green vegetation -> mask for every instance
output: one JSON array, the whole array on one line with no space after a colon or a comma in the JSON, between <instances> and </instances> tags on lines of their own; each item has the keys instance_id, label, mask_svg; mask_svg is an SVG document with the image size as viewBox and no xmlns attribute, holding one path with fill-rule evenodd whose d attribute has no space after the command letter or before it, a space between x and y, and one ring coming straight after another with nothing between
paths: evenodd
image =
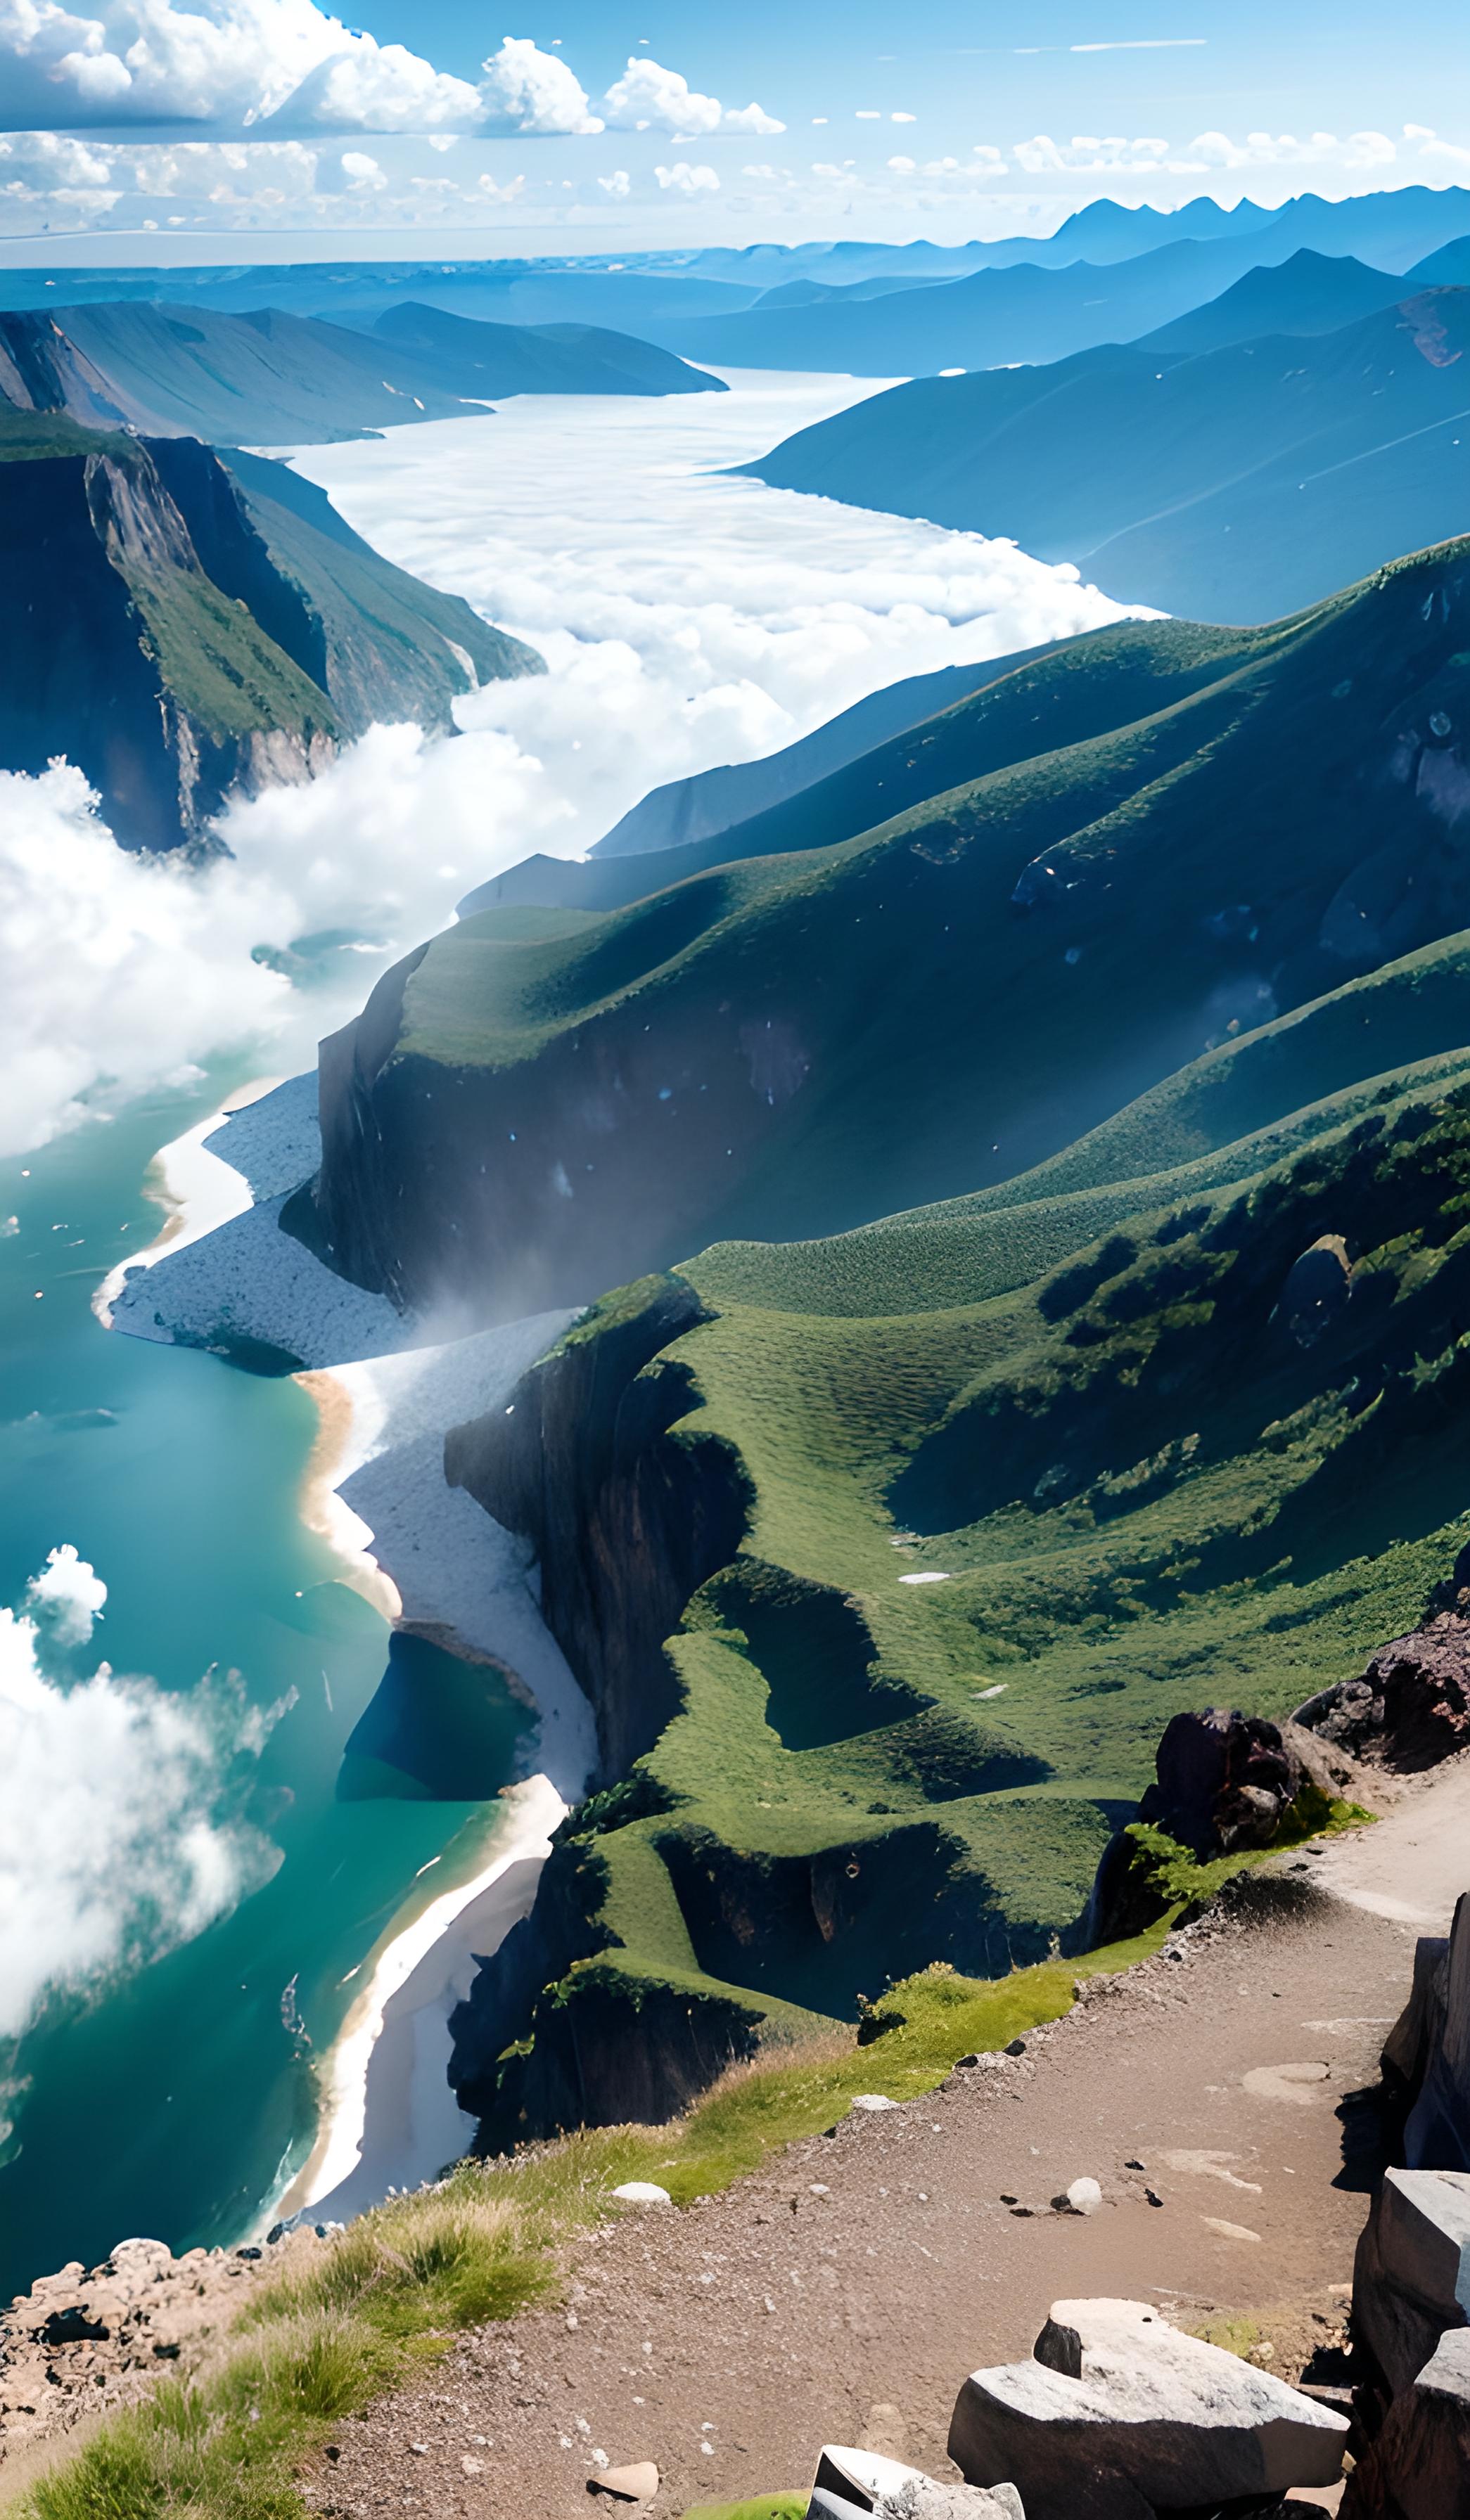
<instances>
[{"instance_id":1,"label":"green vegetation","mask_svg":"<svg viewBox=\"0 0 1470 2520\"><path fill-rule=\"evenodd\" d=\"M1238 1071L1234 1107L1201 1075L1177 1111L1145 1100L1208 1052L1301 1012L1470 924L1470 870L1445 834L1463 802L1455 735L1470 707L1470 646L1459 614L1465 545L1404 561L1294 619L1250 631L1134 622L1059 646L723 837L727 861L621 907L527 930L524 911L484 910L458 922L380 984L355 1068L365 1128L327 1113L326 1159L306 1224L345 1272L426 1308L448 1297L496 1314L519 1308L528 1272L543 1302L569 1301L722 1241L820 1241L893 1212L963 1201L955 1220L1021 1203L1014 1184L1050 1161L1060 1196L1105 1155L1107 1195L1089 1214L1042 1212L1029 1181L1034 1244L1008 1243L1019 1286L1145 1198L1128 1182L1222 1149L1264 1121L1289 1131L1303 1105L1428 1055L1459 1053L1468 1035L1446 988L1401 1010L1423 1046L1388 1052L1351 1004L1317 1029L1332 1081L1292 1091L1292 1044ZM965 1305L980 1291L963 1248L946 1283L923 1263L926 1302ZM1131 1105L1132 1154L1091 1142Z\"/></svg>"},{"instance_id":2,"label":"green vegetation","mask_svg":"<svg viewBox=\"0 0 1470 2520\"><path fill-rule=\"evenodd\" d=\"M695 2506L685 2516L685 2520L804 2520L809 2503L805 2490L799 2493L762 2496L734 2504Z\"/></svg>"},{"instance_id":3,"label":"green vegetation","mask_svg":"<svg viewBox=\"0 0 1470 2520\"><path fill-rule=\"evenodd\" d=\"M1069 2009L1078 1971L1049 1963L992 1986L964 1981L940 1968L898 1988L860 2041L842 2033L813 2048L733 2072L686 2117L666 2127L618 2129L580 2136L506 2164L463 2164L440 2188L382 2205L324 2245L306 2272L277 2281L256 2298L225 2358L192 2383L163 2385L141 2407L113 2419L73 2460L34 2485L24 2506L26 2520L158 2520L172 2512L200 2520L300 2520L296 2476L345 2417L448 2350L456 2331L505 2318L556 2288L558 2248L610 2211L612 2188L633 2179L657 2182L682 2206L719 2191L787 2143L829 2127L862 2090L905 2100L935 2087L962 2053L995 2048ZM1088 1957L1083 1973L1121 1968L1157 1944L1158 1934ZM778 2498L740 2508L776 2514L804 2507Z\"/></svg>"},{"instance_id":4,"label":"green vegetation","mask_svg":"<svg viewBox=\"0 0 1470 2520\"><path fill-rule=\"evenodd\" d=\"M1076 1939L1099 1855L1149 1780L1162 1729L1178 1710L1219 1702L1279 1718L1417 1621L1468 1533L1470 1444L1460 1393L1470 1374L1470 1076L1452 1050L1364 1076L1366 1062L1470 1032L1468 940L1458 935L1206 1056L1052 1164L998 1191L816 1244L717 1246L682 1267L707 1311L638 1377L644 1392L666 1376L667 1478L722 1456L751 1497L744 1546L696 1590L666 1649L677 1680L675 1709L623 1790L567 1824L558 1893L581 1920L577 1952L537 2017L538 2038L566 2011L605 2024L610 1999L638 2011L657 1988L741 2013L759 2041L792 2035L791 2011L846 2018L931 1958L996 1974ZM1338 1312L1301 1329L1281 1310L1291 1266L1319 1237L1344 1237L1354 1265ZM1139 1916L1208 1893L1220 1874L1139 1833ZM583 1347L660 1297L656 1280L608 1300L574 1333ZM1352 1820L1305 1796L1281 1842ZM506 2078L509 2135L525 2072Z\"/></svg>"}]
</instances>

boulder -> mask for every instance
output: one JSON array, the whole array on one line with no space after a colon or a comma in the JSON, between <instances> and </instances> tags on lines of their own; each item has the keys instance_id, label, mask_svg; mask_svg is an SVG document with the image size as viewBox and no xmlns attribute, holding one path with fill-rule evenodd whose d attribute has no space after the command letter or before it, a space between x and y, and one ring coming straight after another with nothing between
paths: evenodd
<instances>
[{"instance_id":1,"label":"boulder","mask_svg":"<svg viewBox=\"0 0 1470 2520\"><path fill-rule=\"evenodd\" d=\"M653 2182L631 2181L616 2186L612 2193L614 2200L621 2204L644 2206L666 2206L671 2204L670 2192Z\"/></svg>"},{"instance_id":2,"label":"boulder","mask_svg":"<svg viewBox=\"0 0 1470 2520\"><path fill-rule=\"evenodd\" d=\"M1295 1344L1304 1348L1313 1345L1343 1313L1352 1295L1352 1278L1346 1243L1340 1236L1324 1236L1300 1255L1288 1273L1276 1308L1275 1319Z\"/></svg>"},{"instance_id":3,"label":"boulder","mask_svg":"<svg viewBox=\"0 0 1470 2520\"><path fill-rule=\"evenodd\" d=\"M1410 2168L1470 2172L1470 1894L1462 1894L1457 1902L1448 1941L1424 1972L1423 2016L1424 2045L1416 2095L1404 2128L1404 2160ZM1415 1987L1420 1983L1420 1968L1416 1951Z\"/></svg>"},{"instance_id":4,"label":"boulder","mask_svg":"<svg viewBox=\"0 0 1470 2520\"><path fill-rule=\"evenodd\" d=\"M1407 2391L1436 2351L1444 2332L1464 2327L1470 2318L1470 2174L1393 2168L1387 2172L1358 2245L1355 2266L1353 2308L1355 2355L1366 2362L1382 2408Z\"/></svg>"},{"instance_id":5,"label":"boulder","mask_svg":"<svg viewBox=\"0 0 1470 2520\"><path fill-rule=\"evenodd\" d=\"M1420 1773L1470 1744L1470 1619L1446 1609L1383 1647L1369 1662L1363 1675L1323 1690L1298 1708L1292 1721L1358 1759L1401 1773Z\"/></svg>"},{"instance_id":6,"label":"boulder","mask_svg":"<svg viewBox=\"0 0 1470 2520\"><path fill-rule=\"evenodd\" d=\"M1144 1792L1137 1819L1159 1827L1201 1859L1213 1858L1237 1846L1254 1847L1268 1844L1302 1781L1299 1765L1274 1723L1220 1707L1177 1714L1164 1731L1156 1756L1156 1781Z\"/></svg>"},{"instance_id":7,"label":"boulder","mask_svg":"<svg viewBox=\"0 0 1470 2520\"><path fill-rule=\"evenodd\" d=\"M894 2459L857 2449L828 2446L821 2451L808 2509L808 2520L1027 2520L1021 2498L1014 2487L1004 2483L987 2491L962 2483L936 2480Z\"/></svg>"},{"instance_id":8,"label":"boulder","mask_svg":"<svg viewBox=\"0 0 1470 2520\"><path fill-rule=\"evenodd\" d=\"M1470 2520L1470 2329L1461 2326L1447 2333L1408 2389L1393 2404L1379 2435L1353 2472L1341 2507L1341 2520Z\"/></svg>"},{"instance_id":9,"label":"boulder","mask_svg":"<svg viewBox=\"0 0 1470 2520\"><path fill-rule=\"evenodd\" d=\"M1347 2421L1260 2368L1171 2328L1150 2305L1119 2299L1055 2303L1030 2362L975 2371L960 2390L950 2426L948 2452L969 2483L990 2488L1001 2476L1015 2483L1030 2520L1152 2520L1158 2511L1214 2510L1222 2503L1266 2509L1295 2486L1330 2485L1340 2476Z\"/></svg>"}]
</instances>

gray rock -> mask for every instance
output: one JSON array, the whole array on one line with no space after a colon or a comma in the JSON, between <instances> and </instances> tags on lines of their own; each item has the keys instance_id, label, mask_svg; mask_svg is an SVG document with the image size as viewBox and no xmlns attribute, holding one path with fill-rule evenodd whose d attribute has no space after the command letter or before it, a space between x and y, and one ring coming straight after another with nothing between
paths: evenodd
<instances>
[{"instance_id":1,"label":"gray rock","mask_svg":"<svg viewBox=\"0 0 1470 2520\"><path fill-rule=\"evenodd\" d=\"M1277 1306L1276 1319L1298 1346L1309 1347L1316 1342L1341 1315L1352 1295L1352 1273L1346 1243L1341 1236L1323 1236L1298 1258L1287 1275Z\"/></svg>"},{"instance_id":2,"label":"gray rock","mask_svg":"<svg viewBox=\"0 0 1470 2520\"><path fill-rule=\"evenodd\" d=\"M1392 2168L1386 2175L1358 2245L1355 2267L1353 2315L1355 2349L1368 2358L1381 2381L1379 2395L1386 2404L1407 2391L1435 2352L1445 2330L1464 2327L1470 2316L1470 2174Z\"/></svg>"},{"instance_id":3,"label":"gray rock","mask_svg":"<svg viewBox=\"0 0 1470 2520\"><path fill-rule=\"evenodd\" d=\"M967 2480L985 2488L1004 2476L1018 2487L1029 2520L1154 2520L1155 2513L1284 2496L1292 2487L1332 2484L1340 2475L1348 2423L1268 2373L1172 2328L1147 2304L1115 2300L1057 2302L1037 2342L1034 2362L976 2372L962 2385L951 2421L948 2452Z\"/></svg>"},{"instance_id":4,"label":"gray rock","mask_svg":"<svg viewBox=\"0 0 1470 2520\"><path fill-rule=\"evenodd\" d=\"M1027 2520L1021 2498L1010 2483L983 2491L967 2484L935 2480L887 2456L857 2449L827 2445L821 2452L807 2520Z\"/></svg>"},{"instance_id":5,"label":"gray rock","mask_svg":"<svg viewBox=\"0 0 1470 2520\"><path fill-rule=\"evenodd\" d=\"M1341 2520L1470 2520L1470 2328L1447 2331L1416 2379L1392 2408L1378 2437L1353 2473L1341 2508Z\"/></svg>"},{"instance_id":6,"label":"gray rock","mask_svg":"<svg viewBox=\"0 0 1470 2520\"><path fill-rule=\"evenodd\" d=\"M1447 1948L1428 1974L1424 2022L1424 2051L1417 2098L1407 2120L1404 2138L1404 2161L1413 2168L1470 2172L1470 1893L1458 1899ZM1416 1992L1420 1974L1416 1953L1415 1981Z\"/></svg>"}]
</instances>

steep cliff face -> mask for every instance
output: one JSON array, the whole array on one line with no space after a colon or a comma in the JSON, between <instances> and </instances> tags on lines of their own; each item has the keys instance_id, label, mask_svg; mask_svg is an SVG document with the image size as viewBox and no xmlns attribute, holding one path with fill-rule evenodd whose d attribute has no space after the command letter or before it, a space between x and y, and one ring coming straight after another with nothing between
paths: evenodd
<instances>
[{"instance_id":1,"label":"steep cliff face","mask_svg":"<svg viewBox=\"0 0 1470 2520\"><path fill-rule=\"evenodd\" d=\"M44 412L0 416L0 545L8 599L6 668L0 687L0 766L37 773L59 753L76 762L99 791L109 823L124 847L210 849L209 824L229 796L309 777L375 720L414 719L437 733L452 726L452 699L484 679L543 670L539 656L479 619L470 608L394 568L336 518L327 499L275 465L241 459L241 479L196 438L142 439Z\"/></svg>"},{"instance_id":2,"label":"steep cliff face","mask_svg":"<svg viewBox=\"0 0 1470 2520\"><path fill-rule=\"evenodd\" d=\"M179 511L144 445L119 436L47 457L0 464L0 532L11 634L0 691L0 762L36 774L58 753L76 761L97 788L115 835L124 846L154 850L207 846L207 825L232 791L252 792L267 781L306 777L332 755L339 731L329 699L297 663L206 575Z\"/></svg>"},{"instance_id":3,"label":"steep cliff face","mask_svg":"<svg viewBox=\"0 0 1470 2520\"><path fill-rule=\"evenodd\" d=\"M1202 1051L1470 922L1470 750L1466 746L1470 548L1456 543L1401 562L1305 615L1251 633L1175 622L1127 625L1066 644L762 818L766 848L749 856L733 832L729 861L595 915L570 907L489 909L459 922L396 981L398 1017L333 1044L322 1064L323 1165L313 1200L322 1246L344 1274L420 1307L449 1297L488 1321L566 1301L729 1238L804 1240L995 1185L1048 1158Z\"/></svg>"},{"instance_id":4,"label":"steep cliff face","mask_svg":"<svg viewBox=\"0 0 1470 2520\"><path fill-rule=\"evenodd\" d=\"M744 1471L727 1445L687 1430L668 1432L694 1404L688 1370L660 1352L704 1317L704 1308L687 1282L666 1278L645 1282L595 1312L521 1383L511 1411L450 1430L445 1446L445 1477L468 1491L495 1520L532 1540L540 1566L543 1615L594 1706L604 1780L620 1778L657 1738L679 1703L678 1682L662 1648L696 1590L734 1554L744 1534L749 1499Z\"/></svg>"}]
</instances>

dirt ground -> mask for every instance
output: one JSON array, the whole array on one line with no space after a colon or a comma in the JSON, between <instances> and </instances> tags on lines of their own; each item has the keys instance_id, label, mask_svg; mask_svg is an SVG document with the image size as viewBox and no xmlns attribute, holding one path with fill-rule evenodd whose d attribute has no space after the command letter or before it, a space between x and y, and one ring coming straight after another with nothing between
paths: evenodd
<instances>
[{"instance_id":1,"label":"dirt ground","mask_svg":"<svg viewBox=\"0 0 1470 2520\"><path fill-rule=\"evenodd\" d=\"M637 2208L576 2244L559 2305L472 2335L424 2389L389 2399L347 2425L308 2489L319 2510L347 2517L398 2506L462 2520L567 2520L590 2510L587 2486L604 2464L653 2458L663 2475L655 2515L808 2482L822 2441L866 2442L942 2475L954 2394L971 2367L1027 2356L1053 2298L1106 2293L1152 2298L1186 2327L1242 2318L1259 2329L1272 2368L1293 2379L1321 2346L1329 2372L1378 2154L1373 2090L1381 2042L1406 1997L1415 1934L1446 1928L1456 1889L1470 1883L1470 1760L1415 1790L1372 1831L1266 1867L1235 1917L1208 1917L1124 1979L1100 1982L1065 2020L1028 2039L1025 2054L956 2071L941 2092L796 2145L767 2170L689 2211ZM1049 2200L1083 2174L1101 2182L1103 2207L1087 2219L1052 2212Z\"/></svg>"}]
</instances>

